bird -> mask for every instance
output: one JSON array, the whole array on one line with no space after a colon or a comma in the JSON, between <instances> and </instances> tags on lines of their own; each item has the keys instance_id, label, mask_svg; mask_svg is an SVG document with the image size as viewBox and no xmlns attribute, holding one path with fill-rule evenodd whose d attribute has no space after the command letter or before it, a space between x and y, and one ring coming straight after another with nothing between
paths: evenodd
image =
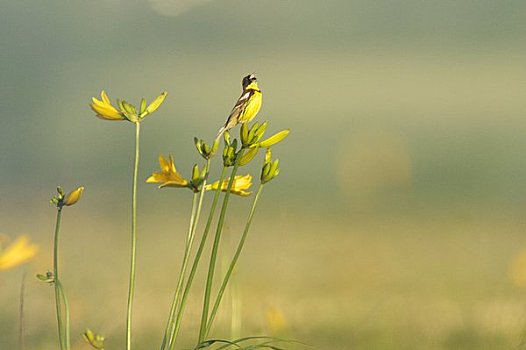
<instances>
[{"instance_id":1,"label":"bird","mask_svg":"<svg viewBox=\"0 0 526 350\"><path fill-rule=\"evenodd\" d=\"M257 79L254 74L249 74L242 79L242 87L243 89L241 94L234 106L224 126L219 129L216 139L220 138L224 132L234 127L240 123L244 123L249 122L256 116L260 109L262 104L262 92L258 86Z\"/></svg>"}]
</instances>

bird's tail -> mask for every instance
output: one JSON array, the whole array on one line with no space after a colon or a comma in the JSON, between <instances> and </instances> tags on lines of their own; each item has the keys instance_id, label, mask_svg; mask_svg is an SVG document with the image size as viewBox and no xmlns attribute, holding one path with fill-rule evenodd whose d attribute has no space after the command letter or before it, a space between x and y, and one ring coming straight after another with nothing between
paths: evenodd
<instances>
[{"instance_id":1,"label":"bird's tail","mask_svg":"<svg viewBox=\"0 0 526 350\"><path fill-rule=\"evenodd\" d=\"M220 128L216 136L216 140L222 137L223 133L227 130L226 126L224 126Z\"/></svg>"}]
</instances>

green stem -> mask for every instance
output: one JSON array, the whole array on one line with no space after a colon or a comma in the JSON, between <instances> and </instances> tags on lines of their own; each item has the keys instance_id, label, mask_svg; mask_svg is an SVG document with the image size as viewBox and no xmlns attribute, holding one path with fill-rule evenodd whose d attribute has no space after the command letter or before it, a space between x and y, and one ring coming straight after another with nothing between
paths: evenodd
<instances>
[{"instance_id":1,"label":"green stem","mask_svg":"<svg viewBox=\"0 0 526 350\"><path fill-rule=\"evenodd\" d=\"M70 316L69 303L63 288L63 286L59 279L57 282L59 287L59 291L62 297L62 299L64 307L65 323L64 328L64 336L66 348L68 350L70 349Z\"/></svg>"},{"instance_id":2,"label":"green stem","mask_svg":"<svg viewBox=\"0 0 526 350\"><path fill-rule=\"evenodd\" d=\"M209 158L206 163L206 174L199 193L199 198L196 213L192 212L192 216L190 221L189 236L189 244L187 244L187 248L183 262L179 283L174 298L174 302L172 305L173 314L170 315L169 321L161 349L165 348L167 335L169 334L168 345L170 349L174 347L178 332L178 328L176 320L180 320L179 313L181 313L181 305L183 302L183 286L184 278L190 257L190 253L201 212L204 195L206 191L205 189L209 172L210 162ZM198 193L195 193L193 207L195 206L195 199Z\"/></svg>"},{"instance_id":3,"label":"green stem","mask_svg":"<svg viewBox=\"0 0 526 350\"><path fill-rule=\"evenodd\" d=\"M193 198L191 211L191 215L187 238L185 248L183 260L176 289L174 295L166 328L161 347L161 349L165 349L166 343L170 344L172 339L171 334L171 330L173 326L174 319L177 306L179 302L187 266L190 255L191 247L193 242L194 232L194 223L196 218L196 214L199 200L200 197L198 192L195 192ZM170 339L167 338L170 333Z\"/></svg>"},{"instance_id":4,"label":"green stem","mask_svg":"<svg viewBox=\"0 0 526 350\"><path fill-rule=\"evenodd\" d=\"M130 269L129 286L127 308L126 335L126 350L131 350L132 318L132 310L135 287L136 252L137 221L137 182L138 176L139 154L140 123L136 121L135 146L135 156L133 173L132 196L132 213L131 236L131 258Z\"/></svg>"},{"instance_id":5,"label":"green stem","mask_svg":"<svg viewBox=\"0 0 526 350\"><path fill-rule=\"evenodd\" d=\"M232 186L239 166L239 162L243 154L243 150L241 150L236 157L236 160L232 171L224 198L216 230L209 266L204 298L203 308L198 343L199 344L203 341L206 334L208 316L211 291L215 269L220 240L226 212L227 209ZM221 187L221 182L218 186Z\"/></svg>"},{"instance_id":6,"label":"green stem","mask_svg":"<svg viewBox=\"0 0 526 350\"><path fill-rule=\"evenodd\" d=\"M19 332L18 336L19 340L19 350L24 350L25 348L24 338L25 332L25 312L24 314L25 298L26 280L27 272L27 268L24 268L22 278L19 297Z\"/></svg>"},{"instance_id":7,"label":"green stem","mask_svg":"<svg viewBox=\"0 0 526 350\"><path fill-rule=\"evenodd\" d=\"M262 183L259 187L254 199L243 233L233 258L230 264L226 274L221 285L208 321L206 330L205 337L207 337L210 330L213 322L218 310L221 300L225 291L230 278L240 255L247 237L250 228L257 204L260 195L263 189L264 185Z\"/></svg>"},{"instance_id":8,"label":"green stem","mask_svg":"<svg viewBox=\"0 0 526 350\"><path fill-rule=\"evenodd\" d=\"M168 349L173 350L175 346L175 342L179 331L184 310L189 292L199 264L200 259L202 255L211 226L221 191L221 186L219 186L215 193L207 221L200 244L197 251L183 294L178 312L176 314L176 318L174 328L172 332L173 336L172 335L173 340ZM227 167L223 167L218 183L221 184L225 176Z\"/></svg>"},{"instance_id":9,"label":"green stem","mask_svg":"<svg viewBox=\"0 0 526 350\"><path fill-rule=\"evenodd\" d=\"M61 350L66 350L65 341L63 334L63 326L60 293L58 268L59 260L58 256L58 252L59 244L58 246L61 220L62 212L62 207L58 207L56 221L54 239L54 253L53 272L55 295L56 308L57 320L58 333L60 345Z\"/></svg>"}]
</instances>

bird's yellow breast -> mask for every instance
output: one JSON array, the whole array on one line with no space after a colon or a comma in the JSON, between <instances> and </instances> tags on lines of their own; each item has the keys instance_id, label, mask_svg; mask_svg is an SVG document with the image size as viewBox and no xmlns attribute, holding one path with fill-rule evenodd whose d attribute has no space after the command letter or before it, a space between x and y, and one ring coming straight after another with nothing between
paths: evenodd
<instances>
[{"instance_id":1,"label":"bird's yellow breast","mask_svg":"<svg viewBox=\"0 0 526 350\"><path fill-rule=\"evenodd\" d=\"M262 94L260 90L255 90L254 88L252 96L250 98L239 119L239 122L243 122L242 123L251 121L257 114L259 111L261 107L262 103Z\"/></svg>"}]
</instances>

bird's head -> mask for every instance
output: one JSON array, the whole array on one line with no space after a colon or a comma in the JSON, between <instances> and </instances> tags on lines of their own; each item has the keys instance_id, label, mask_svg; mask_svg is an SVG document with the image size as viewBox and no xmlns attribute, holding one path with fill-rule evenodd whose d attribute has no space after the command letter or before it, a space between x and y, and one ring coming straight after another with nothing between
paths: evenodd
<instances>
[{"instance_id":1,"label":"bird's head","mask_svg":"<svg viewBox=\"0 0 526 350\"><path fill-rule=\"evenodd\" d=\"M257 89L257 79L254 74L250 74L246 76L245 76L242 81L242 85L244 90L251 88Z\"/></svg>"}]
</instances>

